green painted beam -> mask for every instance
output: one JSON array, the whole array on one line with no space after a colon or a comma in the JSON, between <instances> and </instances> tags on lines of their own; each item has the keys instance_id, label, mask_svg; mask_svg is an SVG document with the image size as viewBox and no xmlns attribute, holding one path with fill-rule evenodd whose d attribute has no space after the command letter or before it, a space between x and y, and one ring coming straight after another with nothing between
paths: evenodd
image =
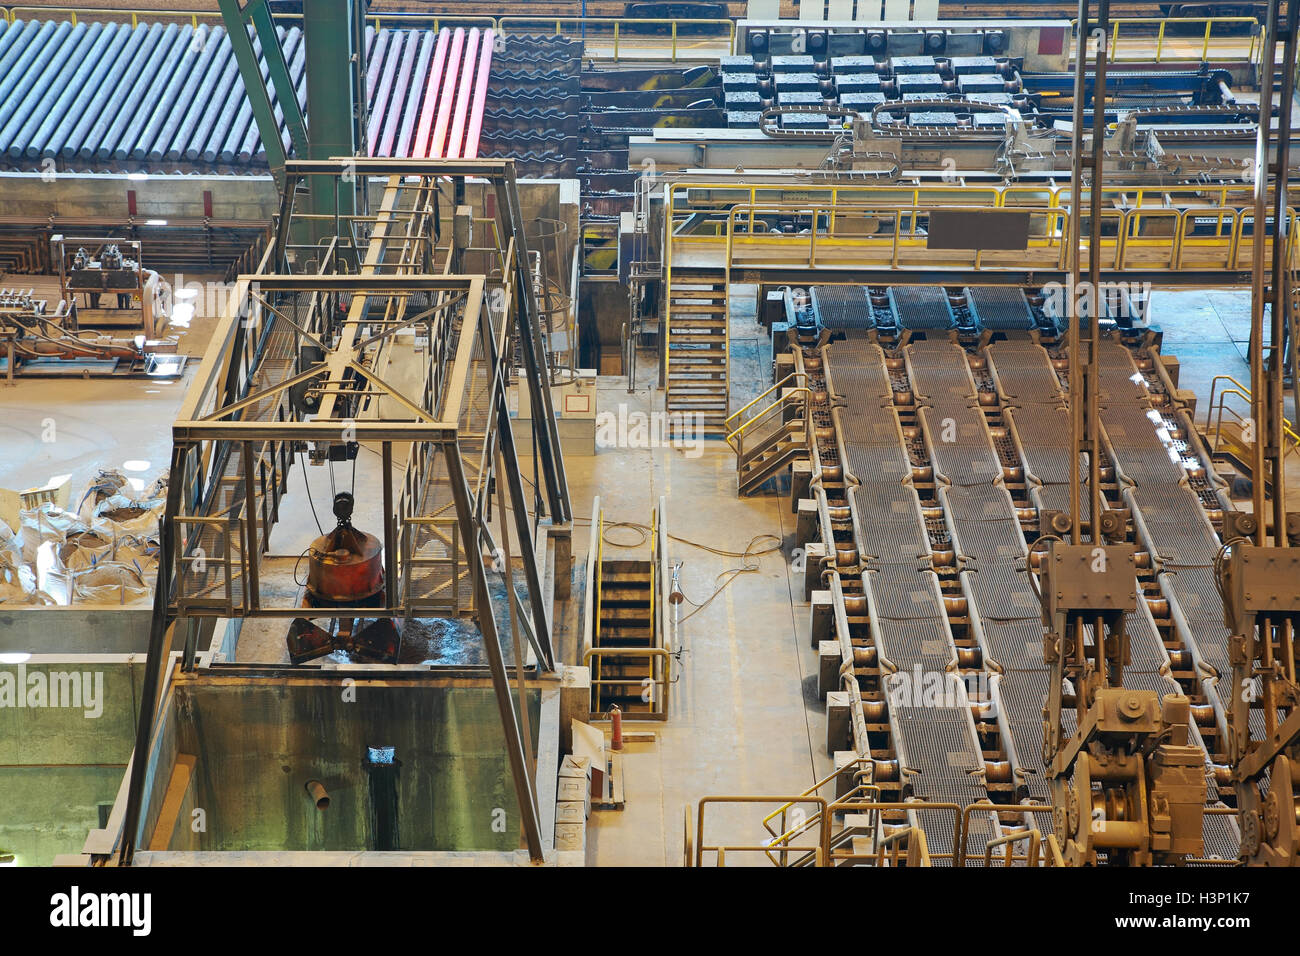
<instances>
[{"instance_id":1,"label":"green painted beam","mask_svg":"<svg viewBox=\"0 0 1300 956\"><path fill-rule=\"evenodd\" d=\"M358 154L360 145L356 137L356 86L354 78L363 37L355 33L357 21L354 0L303 0L303 23L306 57L307 103L312 118L307 156L311 159L326 159L332 156L353 156ZM316 177L308 183L313 211L318 214L348 216L355 213L355 179L342 182ZM332 234L332 228L320 235Z\"/></svg>"},{"instance_id":2,"label":"green painted beam","mask_svg":"<svg viewBox=\"0 0 1300 956\"><path fill-rule=\"evenodd\" d=\"M239 7L239 0L218 0L220 9L253 113L272 173L278 186L283 187L286 156L274 114L274 107L262 77L258 59L249 36L243 10ZM292 100L296 106L296 97Z\"/></svg>"},{"instance_id":3,"label":"green painted beam","mask_svg":"<svg viewBox=\"0 0 1300 956\"><path fill-rule=\"evenodd\" d=\"M309 138L306 121L297 98L296 92L271 15L265 0L249 0L244 9L245 16L250 18L260 40L269 75L290 134L293 153L300 156L306 155Z\"/></svg>"}]
</instances>

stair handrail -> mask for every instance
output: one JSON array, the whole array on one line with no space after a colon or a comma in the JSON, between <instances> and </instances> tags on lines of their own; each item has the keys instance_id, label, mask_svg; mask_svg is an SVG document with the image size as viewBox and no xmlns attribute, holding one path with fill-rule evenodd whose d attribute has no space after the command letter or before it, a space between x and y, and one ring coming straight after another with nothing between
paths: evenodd
<instances>
[{"instance_id":1,"label":"stair handrail","mask_svg":"<svg viewBox=\"0 0 1300 956\"><path fill-rule=\"evenodd\" d=\"M829 815L825 812L829 802L824 798L814 795L711 795L700 798L697 804L697 811L693 860L690 865L702 868L704 854L708 851L717 852L717 866L724 866L726 852L764 853L771 859L772 841L760 845L748 844L708 844L704 841L705 807L710 804L763 804L777 802L813 804L817 808L808 818L820 824L816 846L796 848L815 852L815 866L826 866L828 859L828 848L830 841Z\"/></svg>"},{"instance_id":2,"label":"stair handrail","mask_svg":"<svg viewBox=\"0 0 1300 956\"><path fill-rule=\"evenodd\" d=\"M599 644L599 600L603 531L603 514L600 496L594 496L592 514L590 521L591 533L587 555L585 582L586 586L583 598L583 619L581 641L581 650L585 653ZM592 673L591 678L594 687L599 674Z\"/></svg>"},{"instance_id":3,"label":"stair handrail","mask_svg":"<svg viewBox=\"0 0 1300 956\"><path fill-rule=\"evenodd\" d=\"M1208 433L1211 418L1214 414L1216 390L1220 381L1230 381L1235 388L1226 388L1219 392L1219 409L1216 421L1212 451L1217 453L1221 435L1221 425L1227 395L1236 394L1248 403L1253 401L1252 391L1230 374L1219 374L1212 378L1210 395L1207 407L1207 419L1206 424ZM1283 433L1292 440L1293 446L1291 451L1300 446L1300 434L1295 429L1294 423L1284 417L1282 417ZM1243 416L1231 409L1227 409L1240 421L1246 420Z\"/></svg>"},{"instance_id":4,"label":"stair handrail","mask_svg":"<svg viewBox=\"0 0 1300 956\"><path fill-rule=\"evenodd\" d=\"M774 836L769 845L773 847L780 846L780 858L779 862L769 851L768 858L776 865L782 867L802 867L812 862L811 850L793 861L789 861L789 842L814 825L820 825L820 818L815 814L790 828L786 828L785 813L790 804L781 810L783 832L778 834L764 822L764 827ZM862 775L871 773L865 769L855 772L855 777L859 782L849 791L835 800L835 805L841 811L850 809L856 806L869 807L880 802L883 791L879 785L861 782ZM844 831L834 835L825 849L826 855L837 846L836 842Z\"/></svg>"},{"instance_id":5,"label":"stair handrail","mask_svg":"<svg viewBox=\"0 0 1300 956\"><path fill-rule=\"evenodd\" d=\"M605 658L646 658L649 663L650 678L601 677L593 676L591 680L592 694L600 701L599 688L607 686L623 686L638 683L651 694L649 701L653 709L647 712L638 712L631 716L638 720L667 720L671 682L670 675L670 655L666 649L654 647L592 647L585 650L582 663L595 673L599 672L598 663ZM609 717L606 712L591 710L590 719L600 719ZM654 677L655 660L662 662L662 677ZM651 681L650 687L646 689L645 680Z\"/></svg>"},{"instance_id":6,"label":"stair handrail","mask_svg":"<svg viewBox=\"0 0 1300 956\"><path fill-rule=\"evenodd\" d=\"M966 867L968 858L967 849L971 831L970 822L972 817L976 812L993 814L999 818L1005 814L1021 815L1030 814L1044 814L1050 816L1053 812L1053 806L1046 804L999 804L989 800L983 800L966 805L961 814L960 821L960 836L957 849L959 854L954 865ZM1001 838L997 838L993 843L1000 843ZM1036 829L1036 826L1027 829Z\"/></svg>"},{"instance_id":7,"label":"stair handrail","mask_svg":"<svg viewBox=\"0 0 1300 956\"><path fill-rule=\"evenodd\" d=\"M737 427L726 434L725 440L737 455L741 453L741 447L737 440L750 428L757 422L768 416L774 409L785 408L791 403L796 396L802 395L811 396L811 389L805 384L786 389L780 396L751 417L747 419ZM777 388L791 377L800 376L806 376L806 372L793 372L772 388ZM770 393L772 389L767 389L763 395ZM724 428L731 427L724 422ZM755 404L751 402L746 408Z\"/></svg>"},{"instance_id":8,"label":"stair handrail","mask_svg":"<svg viewBox=\"0 0 1300 956\"><path fill-rule=\"evenodd\" d=\"M985 846L984 855L984 867L991 869L994 865L994 851L1001 847L1005 847L1005 852L997 855L1002 868L1010 868L1017 862L1024 862L1027 867L1033 868L1039 866L1039 856L1042 839L1041 831L1036 828L1008 833L989 841ZM1015 855L1015 844L1027 840L1029 844L1023 857Z\"/></svg>"},{"instance_id":9,"label":"stair handrail","mask_svg":"<svg viewBox=\"0 0 1300 956\"><path fill-rule=\"evenodd\" d=\"M867 756L859 756L844 765L837 768L801 793L800 797L806 797L814 795L823 787L846 773L851 772L854 776L856 785L861 785L861 775L868 772L874 772L874 758ZM774 818L782 815L795 805L793 801L786 803L769 813L761 822L764 827L775 838L778 834L769 825Z\"/></svg>"},{"instance_id":10,"label":"stair handrail","mask_svg":"<svg viewBox=\"0 0 1300 956\"><path fill-rule=\"evenodd\" d=\"M667 650L671 656L674 650L670 624L673 606L671 602L672 580L672 572L669 562L669 544L670 538L666 513L666 497L660 496L656 516L656 560L653 564L654 585L652 589L654 605L658 612L654 622L656 626L655 646Z\"/></svg>"},{"instance_id":11,"label":"stair handrail","mask_svg":"<svg viewBox=\"0 0 1300 956\"><path fill-rule=\"evenodd\" d=\"M788 374L779 381L769 387L738 410L727 417L724 421L724 426L730 430L733 421L743 415L747 410L787 382L792 378L798 378L802 379L801 385L806 386L807 372L802 370L797 370Z\"/></svg>"}]
</instances>

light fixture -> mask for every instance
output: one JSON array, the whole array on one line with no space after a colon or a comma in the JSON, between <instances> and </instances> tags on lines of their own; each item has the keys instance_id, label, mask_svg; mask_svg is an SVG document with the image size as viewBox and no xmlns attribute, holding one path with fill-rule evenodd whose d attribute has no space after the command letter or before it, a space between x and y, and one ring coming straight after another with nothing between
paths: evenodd
<instances>
[{"instance_id":1,"label":"light fixture","mask_svg":"<svg viewBox=\"0 0 1300 956\"><path fill-rule=\"evenodd\" d=\"M27 662L33 655L29 652L0 652L0 664L15 665Z\"/></svg>"},{"instance_id":2,"label":"light fixture","mask_svg":"<svg viewBox=\"0 0 1300 956\"><path fill-rule=\"evenodd\" d=\"M146 226L164 226L168 225L168 220L164 219L148 219L145 223Z\"/></svg>"},{"instance_id":3,"label":"light fixture","mask_svg":"<svg viewBox=\"0 0 1300 956\"><path fill-rule=\"evenodd\" d=\"M141 172L127 173L127 179L134 181L144 181L149 178L147 173Z\"/></svg>"}]
</instances>

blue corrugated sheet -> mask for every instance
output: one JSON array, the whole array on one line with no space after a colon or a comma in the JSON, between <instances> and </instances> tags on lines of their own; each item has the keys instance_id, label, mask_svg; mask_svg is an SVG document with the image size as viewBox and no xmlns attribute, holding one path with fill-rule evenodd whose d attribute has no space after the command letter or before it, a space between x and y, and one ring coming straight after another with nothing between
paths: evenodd
<instances>
[{"instance_id":1,"label":"blue corrugated sheet","mask_svg":"<svg viewBox=\"0 0 1300 956\"><path fill-rule=\"evenodd\" d=\"M0 21L0 166L38 171L52 159L62 171L215 172L266 169L266 157L227 33L219 26L161 23L130 24L16 20L12 25ZM429 63L422 53L433 45L433 31L367 29L369 85L373 129L385 129L390 108L397 117L419 107ZM303 36L299 27L277 28L300 105L306 113ZM271 90L285 148L290 146L282 111ZM392 152L402 156L410 136L399 135ZM380 75L393 77L388 84L374 82ZM385 102L375 102L382 88Z\"/></svg>"}]
</instances>

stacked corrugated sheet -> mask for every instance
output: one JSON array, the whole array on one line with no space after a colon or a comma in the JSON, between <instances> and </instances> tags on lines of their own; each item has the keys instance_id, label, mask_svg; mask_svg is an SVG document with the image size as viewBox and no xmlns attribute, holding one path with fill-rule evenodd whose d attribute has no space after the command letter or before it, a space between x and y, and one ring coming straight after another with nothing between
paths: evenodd
<instances>
[{"instance_id":1,"label":"stacked corrugated sheet","mask_svg":"<svg viewBox=\"0 0 1300 956\"><path fill-rule=\"evenodd\" d=\"M266 156L227 33L222 27L176 23L114 23L18 20L11 24L0 21L0 163L14 170L68 169L73 171L236 172L266 169ZM488 99L494 41L491 31L366 29L369 98L368 151L373 155L477 155L483 111ZM276 27L299 103L306 113L305 48L299 27ZM291 143L274 89L268 84L285 148ZM269 73L255 35L253 39L264 79Z\"/></svg>"},{"instance_id":2,"label":"stacked corrugated sheet","mask_svg":"<svg viewBox=\"0 0 1300 956\"><path fill-rule=\"evenodd\" d=\"M64 168L95 171L198 171L265 166L265 155L228 37L220 26L152 23L129 24L17 20L0 28L0 153L9 168ZM305 102L302 33L297 27L279 31L300 102ZM289 141L279 104L275 106L286 147Z\"/></svg>"},{"instance_id":3,"label":"stacked corrugated sheet","mask_svg":"<svg viewBox=\"0 0 1300 956\"><path fill-rule=\"evenodd\" d=\"M482 155L493 157L515 158L520 177L573 177L577 174L579 146L581 43L554 36L510 35L499 44L492 63L492 76L483 122Z\"/></svg>"}]
</instances>

